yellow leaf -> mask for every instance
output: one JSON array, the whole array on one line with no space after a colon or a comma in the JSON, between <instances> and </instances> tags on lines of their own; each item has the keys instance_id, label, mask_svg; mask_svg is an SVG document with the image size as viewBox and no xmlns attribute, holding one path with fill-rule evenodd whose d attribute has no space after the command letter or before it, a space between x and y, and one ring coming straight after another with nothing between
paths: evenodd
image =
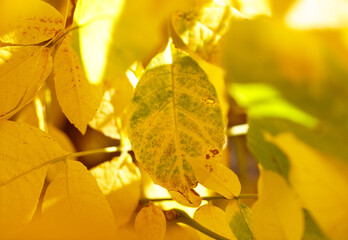
<instances>
[{"instance_id":1,"label":"yellow leaf","mask_svg":"<svg viewBox=\"0 0 348 240\"><path fill-rule=\"evenodd\" d=\"M197 209L194 215L194 220L195 220L199 223L205 227L218 234L229 239L236 239L228 225L226 220L226 216L224 211L217 207L210 204L206 204ZM213 239L205 235L201 234L201 239L204 240Z\"/></svg>"},{"instance_id":2,"label":"yellow leaf","mask_svg":"<svg viewBox=\"0 0 348 240\"><path fill-rule=\"evenodd\" d=\"M231 199L240 194L241 189L241 185L239 181L238 176L230 169L222 164L218 164L213 168L207 168L204 166L200 166L196 163L192 163L192 166L194 166L196 177L201 184L207 188L215 191L222 195L227 199Z\"/></svg>"},{"instance_id":3,"label":"yellow leaf","mask_svg":"<svg viewBox=\"0 0 348 240\"><path fill-rule=\"evenodd\" d=\"M65 155L65 153L55 141L45 133L27 124L1 120L0 123L0 230L2 239L10 239L22 231L25 226L30 222L35 211L44 182L49 161L58 157Z\"/></svg>"},{"instance_id":4,"label":"yellow leaf","mask_svg":"<svg viewBox=\"0 0 348 240\"><path fill-rule=\"evenodd\" d=\"M88 82L83 69L76 55L70 45L71 37L67 36L63 41L56 53L54 61L54 73L55 87L58 100L63 112L71 123L73 123L78 130L83 134L85 134L87 126L94 116L100 104L101 98L101 90L99 86Z\"/></svg>"},{"instance_id":5,"label":"yellow leaf","mask_svg":"<svg viewBox=\"0 0 348 240\"><path fill-rule=\"evenodd\" d=\"M105 162L90 170L92 174L96 179L99 186L109 203L114 215L116 226L118 227L128 222L138 205L140 197L140 186L141 184L140 171L132 161L131 156L126 152L119 157L114 157L111 161Z\"/></svg>"},{"instance_id":6,"label":"yellow leaf","mask_svg":"<svg viewBox=\"0 0 348 240\"><path fill-rule=\"evenodd\" d=\"M39 120L37 115L36 108L34 101L32 101L21 109L15 116L14 119L17 122L21 122L29 124L35 127L39 128Z\"/></svg>"},{"instance_id":7,"label":"yellow leaf","mask_svg":"<svg viewBox=\"0 0 348 240\"><path fill-rule=\"evenodd\" d=\"M281 239L288 240L298 240L302 239L304 228L304 218L300 204L295 194L283 177L273 171L265 170L260 166L260 176L258 184L259 199L255 204L252 209L254 213L254 221L253 228L256 239L264 240L277 240Z\"/></svg>"},{"instance_id":8,"label":"yellow leaf","mask_svg":"<svg viewBox=\"0 0 348 240\"><path fill-rule=\"evenodd\" d=\"M273 137L267 134L266 139L277 145L288 157L290 164L289 178L293 188L299 196L304 206L310 213L314 219L327 236L333 239L345 239L348 233L348 228L346 223L348 222L348 209L347 205L348 193L348 168L345 163L333 157L325 155L310 147L290 133L284 133Z\"/></svg>"},{"instance_id":9,"label":"yellow leaf","mask_svg":"<svg viewBox=\"0 0 348 240\"><path fill-rule=\"evenodd\" d=\"M45 230L45 234L50 234L45 239L114 239L116 230L111 209L93 177L86 168L79 162L70 160L66 160L65 168L59 173L55 179L48 187L43 201L42 210L42 219L47 225Z\"/></svg>"},{"instance_id":10,"label":"yellow leaf","mask_svg":"<svg viewBox=\"0 0 348 240\"><path fill-rule=\"evenodd\" d=\"M133 96L134 89L128 78L125 75L109 81L108 80L104 81L104 94L102 98L101 104L96 114L92 120L89 124L91 127L102 132L106 136L116 139L120 138L119 128L126 127L122 125L124 125L126 108L130 103Z\"/></svg>"},{"instance_id":11,"label":"yellow leaf","mask_svg":"<svg viewBox=\"0 0 348 240\"><path fill-rule=\"evenodd\" d=\"M67 134L58 128L51 124L48 124L47 128L49 135L53 137L59 144L62 148L64 150L68 152L68 153L72 153L76 151L75 147L71 140L70 139ZM48 182L52 182L57 175L64 167L64 163L62 162L57 162L49 167L47 171L46 180ZM77 160L74 158L68 158L71 160Z\"/></svg>"},{"instance_id":12,"label":"yellow leaf","mask_svg":"<svg viewBox=\"0 0 348 240\"><path fill-rule=\"evenodd\" d=\"M191 191L187 193L187 200L181 193L173 191L169 191L169 193L173 199L174 200L181 204L185 206L192 207L199 207L201 204L202 200L198 193L195 190L191 189Z\"/></svg>"},{"instance_id":13,"label":"yellow leaf","mask_svg":"<svg viewBox=\"0 0 348 240\"><path fill-rule=\"evenodd\" d=\"M160 46L166 40L167 32L163 33L169 17L172 11L188 6L194 0L170 0L166 1L150 0L145 1L141 0L107 0L103 1L87 0L83 0L77 2L76 12L74 16L74 22L79 25L88 24L88 25L78 30L78 33L83 63L86 68L88 78L93 82L100 82L105 79L112 79L123 74L135 61L147 60Z\"/></svg>"},{"instance_id":14,"label":"yellow leaf","mask_svg":"<svg viewBox=\"0 0 348 240\"><path fill-rule=\"evenodd\" d=\"M26 104L32 100L52 70L52 59L49 53L49 49L44 47L34 46L22 47L24 46L9 46L0 48L0 118L9 118L16 112Z\"/></svg>"},{"instance_id":15,"label":"yellow leaf","mask_svg":"<svg viewBox=\"0 0 348 240\"><path fill-rule=\"evenodd\" d=\"M196 167L201 173L201 166L211 170L215 168L215 164L220 161L223 146L225 138L224 127L220 105L215 89L204 72L192 58L169 43L167 49L152 60L139 82L136 88L132 104L133 111L128 129L129 135L136 158L149 173L154 182L166 188L170 191L176 191L180 193L189 201L189 194L192 188L196 187L197 183L195 175Z\"/></svg>"},{"instance_id":16,"label":"yellow leaf","mask_svg":"<svg viewBox=\"0 0 348 240\"><path fill-rule=\"evenodd\" d=\"M179 225L177 224L172 224L168 223L167 226L166 234L164 239L167 240L179 240L177 239L184 240L200 240L200 238L197 232L194 228Z\"/></svg>"},{"instance_id":17,"label":"yellow leaf","mask_svg":"<svg viewBox=\"0 0 348 240\"><path fill-rule=\"evenodd\" d=\"M228 205L225 210L226 214L226 218L230 228L238 240L242 240L246 239L253 240L254 238L252 230L252 213L250 208L249 208L245 205L241 203L237 199L233 199Z\"/></svg>"},{"instance_id":18,"label":"yellow leaf","mask_svg":"<svg viewBox=\"0 0 348 240\"><path fill-rule=\"evenodd\" d=\"M64 18L60 12L46 2L39 0L2 0L0 13L6 14L0 19L5 21L0 23L5 26L0 31L0 42L15 44L21 44L26 45L40 43L56 36L59 31L63 30L65 25Z\"/></svg>"},{"instance_id":19,"label":"yellow leaf","mask_svg":"<svg viewBox=\"0 0 348 240\"><path fill-rule=\"evenodd\" d=\"M72 153L76 151L75 147L68 135L64 132L58 128L53 125L49 124L48 125L48 131L49 135L53 137L59 144L62 148L63 149L69 153Z\"/></svg>"},{"instance_id":20,"label":"yellow leaf","mask_svg":"<svg viewBox=\"0 0 348 240\"><path fill-rule=\"evenodd\" d=\"M166 230L166 219L164 214L163 211L152 203L151 203L147 206L143 207L137 215L135 221L135 231L137 232L139 239L144 240L160 240L164 239L165 234Z\"/></svg>"},{"instance_id":21,"label":"yellow leaf","mask_svg":"<svg viewBox=\"0 0 348 240\"><path fill-rule=\"evenodd\" d=\"M189 50L199 54L204 59L211 62L212 55L217 49L217 44L221 37L226 31L229 20L233 17L240 18L241 14L237 10L233 8L223 0L212 0L208 3L204 1L194 5L191 8L184 11L178 11L173 14L171 19L174 30L185 44Z\"/></svg>"}]
</instances>

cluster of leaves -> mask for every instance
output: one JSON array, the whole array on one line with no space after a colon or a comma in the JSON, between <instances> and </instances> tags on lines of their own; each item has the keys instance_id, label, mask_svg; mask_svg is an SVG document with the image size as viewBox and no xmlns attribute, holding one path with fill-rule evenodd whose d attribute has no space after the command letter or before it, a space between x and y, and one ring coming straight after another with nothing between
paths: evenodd
<instances>
[{"instance_id":1,"label":"cluster of leaves","mask_svg":"<svg viewBox=\"0 0 348 240\"><path fill-rule=\"evenodd\" d=\"M340 28L333 30L293 30L285 21L291 1L271 1L258 9L256 2L220 0L126 0L89 0L67 1L55 7L41 0L2 0L0 6L0 239L178 239L206 239L206 236L173 223L174 220L190 225L210 236L221 239L344 239L348 234L348 209L346 205L348 197L348 154L345 145L348 141L348 131L346 106L348 93L348 63L346 59L348 51L347 30ZM240 202L241 185L237 176L225 163L228 109L227 93L247 110L248 120L247 147L259 163L258 200L251 208ZM74 148L65 134L51 123L48 112L51 98L56 98L65 117L84 135L89 126L120 142L120 146L74 153ZM196 208L192 219L180 210L166 211L153 203L141 208L142 190L147 187L146 179L147 173L155 183L167 189L172 199L184 206ZM108 151L119 151L119 156L90 169L75 159L79 156ZM227 199L227 205L223 209L210 202L204 205L196 187L198 183Z\"/></svg>"}]
</instances>

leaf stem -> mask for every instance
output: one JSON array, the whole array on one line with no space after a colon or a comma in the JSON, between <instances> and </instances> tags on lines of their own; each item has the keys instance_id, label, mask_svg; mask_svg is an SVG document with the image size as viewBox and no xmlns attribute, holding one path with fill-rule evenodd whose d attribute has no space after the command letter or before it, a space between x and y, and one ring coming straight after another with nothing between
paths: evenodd
<instances>
[{"instance_id":1,"label":"leaf stem","mask_svg":"<svg viewBox=\"0 0 348 240\"><path fill-rule=\"evenodd\" d=\"M92 150L80 152L72 153L53 159L34 167L24 172L23 172L16 176L4 182L0 183L0 187L10 183L11 182L33 171L37 170L50 164L53 164L60 161L63 161L69 158L75 158L83 156L101 153L109 153L121 151L124 149L120 148L119 148L115 146L110 146L112 147L107 147L105 148Z\"/></svg>"},{"instance_id":2,"label":"leaf stem","mask_svg":"<svg viewBox=\"0 0 348 240\"><path fill-rule=\"evenodd\" d=\"M181 210L177 209L173 209L168 211L173 211L177 214L176 215L175 221L185 224L193 228L210 237L219 240L230 240L212 231L200 224L189 216L187 213Z\"/></svg>"},{"instance_id":3,"label":"leaf stem","mask_svg":"<svg viewBox=\"0 0 348 240\"><path fill-rule=\"evenodd\" d=\"M140 202L145 203L150 201L152 202L169 201L175 201L171 198L144 198L140 200ZM258 194L241 194L238 196L234 198L238 199L256 199L258 198ZM215 195L213 196L205 196L201 197L203 201L204 200L208 200L223 199L227 199L220 195Z\"/></svg>"}]
</instances>

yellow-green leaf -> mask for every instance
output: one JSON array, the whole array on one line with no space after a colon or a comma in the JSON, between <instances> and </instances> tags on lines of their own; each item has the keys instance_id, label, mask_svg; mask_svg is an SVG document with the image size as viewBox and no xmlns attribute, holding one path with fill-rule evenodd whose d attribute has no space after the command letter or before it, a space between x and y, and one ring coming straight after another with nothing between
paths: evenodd
<instances>
[{"instance_id":1,"label":"yellow-green leaf","mask_svg":"<svg viewBox=\"0 0 348 240\"><path fill-rule=\"evenodd\" d=\"M21 44L26 45L39 43L54 37L58 32L64 29L65 24L63 15L49 4L43 1L39 0L2 0L1 10L0 13L4 13L5 15L2 20L1 25L5 25L0 34L0 42L15 44Z\"/></svg>"},{"instance_id":2,"label":"yellow-green leaf","mask_svg":"<svg viewBox=\"0 0 348 240\"><path fill-rule=\"evenodd\" d=\"M343 239L348 235L348 230L346 222L348 221L348 208L346 203L348 198L348 166L343 162L336 158L321 153L311 147L300 140L290 133L283 133L273 137L267 133L266 138L267 140L277 145L286 155L290 162L290 167L289 178L294 190L299 196L304 206L310 213L319 226L327 236L333 239ZM339 205L339 211L336 209Z\"/></svg>"},{"instance_id":3,"label":"yellow-green leaf","mask_svg":"<svg viewBox=\"0 0 348 240\"><path fill-rule=\"evenodd\" d=\"M236 239L234 235L228 225L225 212L219 208L210 204L206 204L197 209L194 214L194 220L195 220L202 225L212 231L220 235L229 239ZM201 239L207 240L212 238L202 234L199 235L201 235Z\"/></svg>"},{"instance_id":4,"label":"yellow-green leaf","mask_svg":"<svg viewBox=\"0 0 348 240\"><path fill-rule=\"evenodd\" d=\"M160 208L156 206L152 203L151 203L147 206L143 207L137 215L135 219L135 231L137 232L139 239L144 240L163 240L165 235L166 229L166 220L165 216L163 212Z\"/></svg>"},{"instance_id":5,"label":"yellow-green leaf","mask_svg":"<svg viewBox=\"0 0 348 240\"><path fill-rule=\"evenodd\" d=\"M139 202L140 196L140 187L141 183L140 172L136 165L132 161L131 156L126 152L119 157L116 157L110 161L105 162L90 170L92 174L96 179L99 186L109 203L114 215L116 226L118 227L128 222L135 210Z\"/></svg>"},{"instance_id":6,"label":"yellow-green leaf","mask_svg":"<svg viewBox=\"0 0 348 240\"><path fill-rule=\"evenodd\" d=\"M149 173L154 182L170 190L179 192L189 200L188 194L197 184L196 176L194 171L202 172L201 167L214 171L216 162L220 161L224 139L224 125L220 106L215 89L204 72L193 59L183 52L177 49L170 43L165 51L154 58L145 71L136 88L132 105L133 111L128 130L133 149L137 159Z\"/></svg>"},{"instance_id":7,"label":"yellow-green leaf","mask_svg":"<svg viewBox=\"0 0 348 240\"><path fill-rule=\"evenodd\" d=\"M288 240L298 240L302 239L304 228L304 216L298 199L295 193L281 175L269 170L264 170L260 165L260 176L258 184L259 199L255 204L252 209L254 213L254 220L253 227L256 240L257 239L264 240L277 240L281 239Z\"/></svg>"},{"instance_id":8,"label":"yellow-green leaf","mask_svg":"<svg viewBox=\"0 0 348 240\"><path fill-rule=\"evenodd\" d=\"M254 238L252 230L252 224L253 218L251 209L245 205L241 203L237 199L233 199L228 205L225 210L226 214L226 218L230 228L238 240L253 240Z\"/></svg>"},{"instance_id":9,"label":"yellow-green leaf","mask_svg":"<svg viewBox=\"0 0 348 240\"><path fill-rule=\"evenodd\" d=\"M30 222L35 211L44 182L48 165L47 162L58 157L65 155L65 153L55 141L44 132L27 124L2 120L0 123L0 233L2 239L11 239L21 232L25 226Z\"/></svg>"},{"instance_id":10,"label":"yellow-green leaf","mask_svg":"<svg viewBox=\"0 0 348 240\"><path fill-rule=\"evenodd\" d=\"M45 232L49 234L45 239L113 239L115 236L116 229L112 212L109 205L97 184L95 179L86 168L79 162L70 160L66 160L65 168L61 170L52 183L48 187L44 199L42 209L42 215L43 221L47 224Z\"/></svg>"},{"instance_id":11,"label":"yellow-green leaf","mask_svg":"<svg viewBox=\"0 0 348 240\"><path fill-rule=\"evenodd\" d=\"M16 112L26 104L32 100L52 70L52 59L48 50L50 49L39 46L30 46L26 47L20 46L9 46L0 48L0 118L9 118Z\"/></svg>"},{"instance_id":12,"label":"yellow-green leaf","mask_svg":"<svg viewBox=\"0 0 348 240\"><path fill-rule=\"evenodd\" d=\"M58 100L63 112L71 123L73 123L78 130L83 134L86 132L87 125L93 118L100 104L102 93L99 85L95 85L89 82L86 77L83 69L76 55L70 45L71 37L67 36L63 41L56 53L54 61L54 73L55 87Z\"/></svg>"},{"instance_id":13,"label":"yellow-green leaf","mask_svg":"<svg viewBox=\"0 0 348 240\"><path fill-rule=\"evenodd\" d=\"M109 81L107 80L104 81L104 92L100 106L96 114L92 120L89 124L91 127L102 132L106 136L116 139L120 139L120 132L125 126L124 122L126 118L126 108L130 103L133 96L134 88L127 77L125 75ZM132 74L130 71L126 73Z\"/></svg>"}]
</instances>

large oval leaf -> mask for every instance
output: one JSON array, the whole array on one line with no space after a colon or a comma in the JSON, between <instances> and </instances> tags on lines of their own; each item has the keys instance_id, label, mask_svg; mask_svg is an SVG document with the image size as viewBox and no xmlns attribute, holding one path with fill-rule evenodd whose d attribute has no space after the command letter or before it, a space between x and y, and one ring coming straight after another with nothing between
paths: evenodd
<instances>
[{"instance_id":1,"label":"large oval leaf","mask_svg":"<svg viewBox=\"0 0 348 240\"><path fill-rule=\"evenodd\" d=\"M108 203L97 184L95 179L82 163L66 159L64 168L59 172L57 176L48 187L43 201L42 212L42 217L43 221L46 225L42 232L46 239L115 239L115 234L116 230L112 212Z\"/></svg>"},{"instance_id":2,"label":"large oval leaf","mask_svg":"<svg viewBox=\"0 0 348 240\"><path fill-rule=\"evenodd\" d=\"M58 32L64 29L65 24L63 15L49 4L43 1L37 0L2 0L0 13L2 16L1 20L2 24L0 34L0 41L5 43L29 45L30 44L34 44L42 42L54 37Z\"/></svg>"},{"instance_id":3,"label":"large oval leaf","mask_svg":"<svg viewBox=\"0 0 348 240\"><path fill-rule=\"evenodd\" d=\"M87 124L91 121L96 113L101 101L102 93L101 86L90 83L87 79L83 68L78 58L70 45L71 40L71 36L67 36L63 41L61 46L57 50L54 61L55 87L58 100L63 112L69 120L82 134L85 134L87 128Z\"/></svg>"},{"instance_id":4,"label":"large oval leaf","mask_svg":"<svg viewBox=\"0 0 348 240\"><path fill-rule=\"evenodd\" d=\"M0 118L9 118L17 111L26 104L33 99L35 95L50 73L52 69L52 60L48 48L44 48L40 46L30 46L26 47L20 46L9 46L0 48Z\"/></svg>"},{"instance_id":5,"label":"large oval leaf","mask_svg":"<svg viewBox=\"0 0 348 240\"><path fill-rule=\"evenodd\" d=\"M48 161L66 154L56 142L44 132L27 124L8 121L0 121L0 239L11 239L17 235L31 219L35 211L44 182L48 165Z\"/></svg>"},{"instance_id":6,"label":"large oval leaf","mask_svg":"<svg viewBox=\"0 0 348 240\"><path fill-rule=\"evenodd\" d=\"M189 193L197 184L195 171L201 171L202 166L212 172L215 168L215 164L221 156L222 149L224 142L224 125L220 106L214 86L209 81L207 76L194 60L186 54L169 44L166 50L153 59L145 71L136 88L132 104L134 111L129 124L129 132L131 143L137 159L149 173L154 182L170 190L179 192L189 200Z\"/></svg>"}]
</instances>

